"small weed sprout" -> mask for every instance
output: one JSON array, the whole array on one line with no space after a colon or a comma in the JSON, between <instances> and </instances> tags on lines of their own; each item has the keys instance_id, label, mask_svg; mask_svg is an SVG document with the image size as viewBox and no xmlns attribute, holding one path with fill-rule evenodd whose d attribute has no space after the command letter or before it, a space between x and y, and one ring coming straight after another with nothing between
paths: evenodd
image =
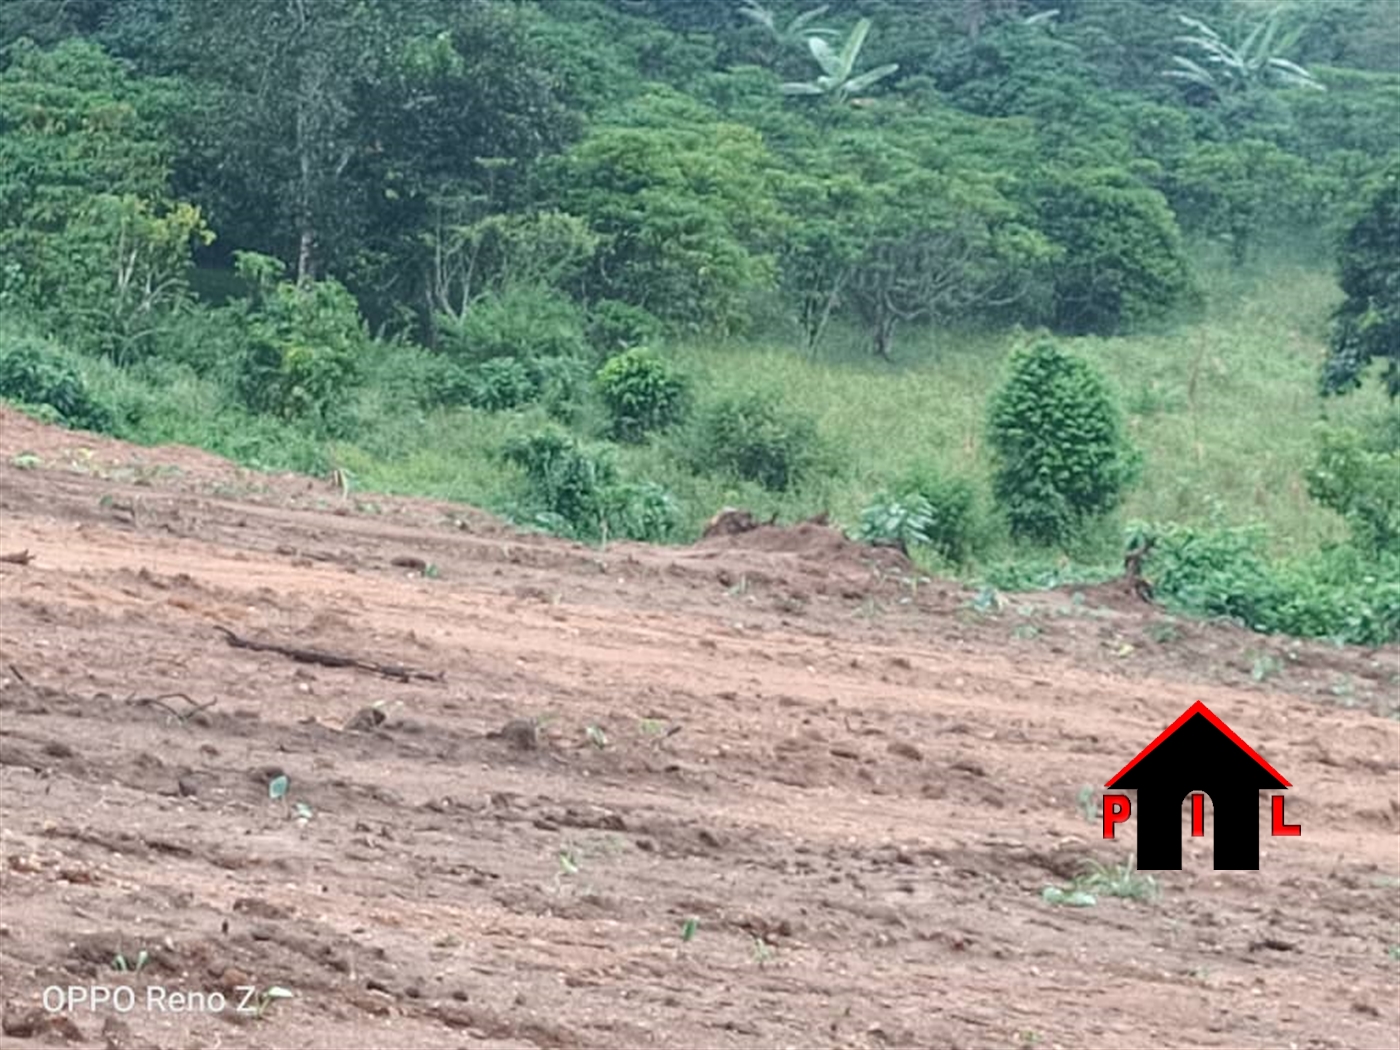
<instances>
[{"instance_id":1,"label":"small weed sprout","mask_svg":"<svg viewBox=\"0 0 1400 1050\"><path fill-rule=\"evenodd\" d=\"M1087 862L1085 873L1074 880L1074 888L1082 890L1090 890L1102 895L1142 901L1154 900L1160 893L1160 888L1155 877L1141 874L1135 867L1135 855L1130 854L1126 863L1105 865L1092 861Z\"/></svg>"},{"instance_id":2,"label":"small weed sprout","mask_svg":"<svg viewBox=\"0 0 1400 1050\"><path fill-rule=\"evenodd\" d=\"M256 1018L262 1019L272 1003L278 1000L293 998L293 993L288 989L278 986L272 986L262 992L258 998L254 1013Z\"/></svg>"},{"instance_id":3,"label":"small weed sprout","mask_svg":"<svg viewBox=\"0 0 1400 1050\"><path fill-rule=\"evenodd\" d=\"M1077 799L1078 808L1088 823L1093 824L1101 824L1103 816L1102 798L1092 785L1085 785L1080 788Z\"/></svg>"},{"instance_id":4,"label":"small weed sprout","mask_svg":"<svg viewBox=\"0 0 1400 1050\"><path fill-rule=\"evenodd\" d=\"M138 952L134 963L129 963L124 954L117 954L112 961L112 969L122 973L140 973L145 967L149 961L149 953L143 949Z\"/></svg>"},{"instance_id":5,"label":"small weed sprout","mask_svg":"<svg viewBox=\"0 0 1400 1050\"><path fill-rule=\"evenodd\" d=\"M596 725L590 724L586 730L586 735L589 742L596 748L600 750L606 749L608 745L608 739L603 729Z\"/></svg>"}]
</instances>

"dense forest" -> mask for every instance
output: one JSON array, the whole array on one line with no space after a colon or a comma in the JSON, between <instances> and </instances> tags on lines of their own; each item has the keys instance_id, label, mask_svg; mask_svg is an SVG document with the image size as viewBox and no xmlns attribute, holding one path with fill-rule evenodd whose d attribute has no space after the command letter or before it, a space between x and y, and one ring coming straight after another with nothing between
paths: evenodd
<instances>
[{"instance_id":1,"label":"dense forest","mask_svg":"<svg viewBox=\"0 0 1400 1050\"><path fill-rule=\"evenodd\" d=\"M337 474L366 514L376 491L416 492L478 503L519 523L583 541L687 541L725 503L792 518L827 510L858 539L903 545L922 567L1010 590L1120 573L1125 548L1142 550L1157 597L1181 612L1232 617L1258 629L1373 644L1400 636L1400 5L1384 0L770 0L0 0L0 396L50 421L140 441L199 444L256 467Z\"/></svg>"}]
</instances>

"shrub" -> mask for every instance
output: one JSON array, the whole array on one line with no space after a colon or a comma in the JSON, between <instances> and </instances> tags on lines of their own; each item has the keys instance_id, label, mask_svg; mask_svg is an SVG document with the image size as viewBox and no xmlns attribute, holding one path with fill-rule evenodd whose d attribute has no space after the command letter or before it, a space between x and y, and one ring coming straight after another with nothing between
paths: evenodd
<instances>
[{"instance_id":1,"label":"shrub","mask_svg":"<svg viewBox=\"0 0 1400 1050\"><path fill-rule=\"evenodd\" d=\"M1368 557L1349 547L1333 548L1299 561L1271 562L1263 551L1267 535L1258 527L1228 527L1218 524L1204 530L1176 525L1138 530L1139 536L1150 535L1157 540L1145 567L1159 598L1181 612L1211 616L1228 616L1261 633L1282 633L1303 637L1326 637L1345 644L1381 645L1400 640L1400 555Z\"/></svg>"},{"instance_id":2,"label":"shrub","mask_svg":"<svg viewBox=\"0 0 1400 1050\"><path fill-rule=\"evenodd\" d=\"M1307 472L1308 491L1314 500L1341 515L1348 522L1354 544L1374 555L1388 551L1400 554L1400 451L1368 449L1361 434L1352 428L1331 428L1323 426L1317 430L1318 450L1314 463Z\"/></svg>"},{"instance_id":3,"label":"shrub","mask_svg":"<svg viewBox=\"0 0 1400 1050\"><path fill-rule=\"evenodd\" d=\"M70 363L38 341L22 338L0 347L0 397L33 407L46 407L55 415L50 417L68 426L101 432L112 432L114 423L111 411L93 397L82 374Z\"/></svg>"},{"instance_id":4,"label":"shrub","mask_svg":"<svg viewBox=\"0 0 1400 1050\"><path fill-rule=\"evenodd\" d=\"M560 428L552 426L509 442L504 451L505 460L523 468L528 483L530 502L546 514L557 515L577 535L597 535L603 520L603 490L615 480L616 472L610 457L603 452L586 449Z\"/></svg>"},{"instance_id":5,"label":"shrub","mask_svg":"<svg viewBox=\"0 0 1400 1050\"><path fill-rule=\"evenodd\" d=\"M680 523L680 512L676 500L664 487L648 481L619 481L613 461L605 449L588 449L557 427L548 427L507 444L505 458L526 471L528 498L536 522L554 532L579 539L624 538L658 543L672 536Z\"/></svg>"},{"instance_id":6,"label":"shrub","mask_svg":"<svg viewBox=\"0 0 1400 1050\"><path fill-rule=\"evenodd\" d=\"M533 403L539 396L539 387L527 364L519 358L499 357L484 361L466 374L467 402L474 407L489 411L509 410Z\"/></svg>"},{"instance_id":7,"label":"shrub","mask_svg":"<svg viewBox=\"0 0 1400 1050\"><path fill-rule=\"evenodd\" d=\"M1014 536L1038 543L1064 545L1094 520L1115 509L1138 473L1140 456L1125 438L1120 414L1102 377L1087 362L1065 353L1050 343L1042 343L1014 354L1010 378L992 400L988 431L995 460L994 493Z\"/></svg>"},{"instance_id":8,"label":"shrub","mask_svg":"<svg viewBox=\"0 0 1400 1050\"><path fill-rule=\"evenodd\" d=\"M963 563L972 552L975 529L975 490L970 482L962 478L946 478L930 472L906 480L893 494L883 493L863 512L858 537L864 542L895 541L905 548L926 547L952 563Z\"/></svg>"},{"instance_id":9,"label":"shrub","mask_svg":"<svg viewBox=\"0 0 1400 1050\"><path fill-rule=\"evenodd\" d=\"M680 508L674 496L661 485L649 481L618 483L604 489L602 495L603 511L609 534L638 541L660 543L673 537L680 523Z\"/></svg>"},{"instance_id":10,"label":"shrub","mask_svg":"<svg viewBox=\"0 0 1400 1050\"><path fill-rule=\"evenodd\" d=\"M685 413L687 388L685 381L669 369L667 365L650 350L639 348L616 355L607 361L596 375L596 387L610 417L611 435L618 440L633 442L640 441L650 432L663 429L679 421Z\"/></svg>"},{"instance_id":11,"label":"shrub","mask_svg":"<svg viewBox=\"0 0 1400 1050\"><path fill-rule=\"evenodd\" d=\"M256 282L255 294L241 306L247 345L237 384L243 403L251 410L310 425L317 431L341 434L349 418L349 394L363 381L363 365L370 341L355 298L343 285L333 280L298 283L276 280L282 265L275 260L249 253L239 253L238 272Z\"/></svg>"},{"instance_id":12,"label":"shrub","mask_svg":"<svg viewBox=\"0 0 1400 1050\"><path fill-rule=\"evenodd\" d=\"M1058 330L1076 333L1109 333L1163 316L1176 306L1193 300L1198 295L1174 217L1164 197L1122 170L1110 169L1103 171L1061 171L1050 174L1035 188L1040 230L1065 253L1053 270L1053 323Z\"/></svg>"},{"instance_id":13,"label":"shrub","mask_svg":"<svg viewBox=\"0 0 1400 1050\"><path fill-rule=\"evenodd\" d=\"M603 299L594 304L589 312L587 327L587 339L595 350L605 355L656 342L662 334L663 326L659 319L643 308L619 300Z\"/></svg>"},{"instance_id":14,"label":"shrub","mask_svg":"<svg viewBox=\"0 0 1400 1050\"><path fill-rule=\"evenodd\" d=\"M697 458L697 466L732 472L740 478L753 481L772 491L786 491L798 485L814 468L821 453L817 425L808 417L785 409L777 397L769 393L756 391L725 399L713 405L704 416L692 452Z\"/></svg>"},{"instance_id":15,"label":"shrub","mask_svg":"<svg viewBox=\"0 0 1400 1050\"><path fill-rule=\"evenodd\" d=\"M546 289L531 287L514 287L499 296L476 301L461 318L444 315L438 316L438 334L442 352L462 363L471 364L507 357L529 360L565 357L587 358L591 353L584 331L584 319L578 307L564 296Z\"/></svg>"}]
</instances>

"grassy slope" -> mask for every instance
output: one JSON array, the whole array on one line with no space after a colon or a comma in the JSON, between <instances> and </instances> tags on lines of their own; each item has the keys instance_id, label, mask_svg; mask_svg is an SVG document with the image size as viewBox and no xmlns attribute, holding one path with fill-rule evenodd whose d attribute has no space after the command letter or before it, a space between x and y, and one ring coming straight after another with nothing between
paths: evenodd
<instances>
[{"instance_id":1,"label":"grassy slope","mask_svg":"<svg viewBox=\"0 0 1400 1050\"><path fill-rule=\"evenodd\" d=\"M1317 368L1324 352L1327 316L1340 293L1325 273L1295 266L1277 266L1265 276L1248 279L1217 275L1207 283L1214 295L1207 319L1154 334L1062 341L1099 364L1118 389L1133 435L1147 455L1143 481L1127 503L1127 516L1187 522L1205 521L1211 496L1220 499L1231 522L1263 521L1273 529L1280 552L1301 551L1342 535L1341 522L1309 501L1301 474L1312 453L1309 425L1325 413L1335 419L1354 419L1388 410L1374 382L1360 393L1325 402L1316 395ZM848 527L885 483L918 464L971 475L987 490L983 423L986 399L1000 381L1006 355L1023 337L954 337L908 331L896 365L874 361L838 333L822 360L808 361L784 347L734 343L672 346L670 355L694 376L701 399L758 386L776 387L791 405L815 416L844 461L841 474L783 497L682 470L669 443L620 452L627 472L665 483L685 503L687 539L714 510L728 502L794 518L826 509ZM514 497L516 476L494 453L507 436L542 423L541 413L492 415L466 410L421 415L406 411L391 389L371 389L362 401L365 430L325 451L269 420L249 421L220 410L218 388L187 373L150 385L99 361L82 364L99 394L143 405L136 440L197 444L258 466L301 469L347 468L361 490L430 495L503 510ZM386 357L380 374L403 372L409 358Z\"/></svg>"}]
</instances>

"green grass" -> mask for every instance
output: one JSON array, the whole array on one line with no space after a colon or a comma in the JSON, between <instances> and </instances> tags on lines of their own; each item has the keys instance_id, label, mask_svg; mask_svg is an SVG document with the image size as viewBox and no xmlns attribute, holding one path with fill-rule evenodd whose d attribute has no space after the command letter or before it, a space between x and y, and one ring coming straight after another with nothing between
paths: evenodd
<instances>
[{"instance_id":1,"label":"green grass","mask_svg":"<svg viewBox=\"0 0 1400 1050\"><path fill-rule=\"evenodd\" d=\"M1279 553L1296 553L1345 536L1340 518L1309 500L1301 472L1313 453L1309 424L1321 417L1353 420L1387 410L1377 383L1347 397L1324 402L1317 393L1317 372L1325 351L1327 316L1341 296L1331 276L1291 265L1251 278L1213 273L1206 282L1214 294L1205 320L1158 333L1109 338L1071 338L1058 341L1101 367L1116 389L1133 438L1146 455L1143 479L1126 501L1124 516L1196 524L1208 522L1210 496L1224 503L1230 523L1261 521L1271 526ZM895 366L862 358L848 337L818 362L774 347L692 345L675 349L676 358L700 375L702 389L730 391L765 384L779 389L796 405L819 419L826 435L847 452L848 472L834 491L830 510L837 519L850 524L886 480L922 463L972 475L986 485L985 409L1011 350L1028 336L972 337L906 331Z\"/></svg>"},{"instance_id":2,"label":"green grass","mask_svg":"<svg viewBox=\"0 0 1400 1050\"><path fill-rule=\"evenodd\" d=\"M1213 293L1204 320L1130 337L1061 339L1061 343L1102 367L1119 394L1130 432L1146 455L1143 479L1127 500L1124 517L1206 524L1212 499L1220 501L1230 523L1262 522L1270 527L1278 554L1300 553L1345 535L1341 519L1309 500L1301 473L1314 452L1308 425L1317 419L1355 420L1389 410L1374 381L1357 394L1324 402L1317 394L1318 367L1325 351L1328 314L1341 296L1330 274L1278 262L1266 273L1244 276L1214 270L1202 281ZM975 480L985 513L990 501L984 414L1011 350L1032 334L973 335L903 331L894 364L874 360L864 350L857 332L837 329L817 361L805 358L782 341L674 344L666 355L693 377L701 403L759 387L776 389L790 406L816 419L840 469L794 493L772 494L751 483L692 473L684 467L684 432L615 451L624 475L657 481L673 491L685 511L680 539L694 539L705 519L727 503L792 520L828 510L836 522L851 529L879 490L915 467L929 467ZM121 436L145 444L178 443L200 446L261 469L348 470L358 491L433 496L506 512L520 495L520 473L496 454L509 437L535 429L547 421L542 409L493 415L468 409L425 412L406 406L400 378L420 365L424 351L381 348L370 368L375 380L359 397L357 428L343 441L321 442L269 419L254 419L228 406L224 387L186 365L161 363L128 372L85 358L81 367L96 394L120 409ZM1106 533L1075 553L1088 563L1117 561L1117 536ZM1026 561L987 525L984 530L984 566L1002 560ZM585 412L583 428L597 430L597 412Z\"/></svg>"}]
</instances>

